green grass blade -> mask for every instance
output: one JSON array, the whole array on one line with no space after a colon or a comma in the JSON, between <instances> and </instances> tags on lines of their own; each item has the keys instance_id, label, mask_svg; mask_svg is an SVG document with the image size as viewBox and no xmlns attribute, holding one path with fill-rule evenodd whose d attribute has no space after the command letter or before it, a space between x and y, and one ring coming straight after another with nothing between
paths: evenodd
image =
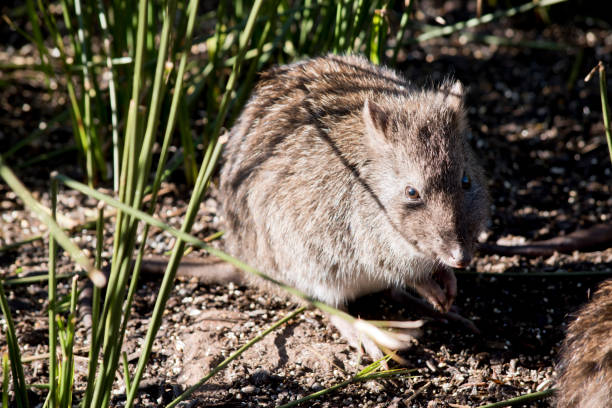
<instances>
[{"instance_id":1,"label":"green grass blade","mask_svg":"<svg viewBox=\"0 0 612 408\"><path fill-rule=\"evenodd\" d=\"M197 0L191 0L188 7L188 18L184 40L184 48L178 70L170 112L166 125L164 139L151 194L151 205L149 209L149 214L153 213L157 196L161 183L162 177L172 133L172 130L175 124L177 109L181 102L182 89L188 51L190 47L197 10ZM130 313L130 306L135 292L144 250L144 245L141 245L136 260L128 292L123 320L120 333L120 339L124 337ZM144 242L147 236L149 228L149 224L146 224L143 231L141 241ZM130 380L126 376L126 383L130 385ZM130 393L129 388L125 393Z\"/></svg>"},{"instance_id":2,"label":"green grass blade","mask_svg":"<svg viewBox=\"0 0 612 408\"><path fill-rule=\"evenodd\" d=\"M412 0L405 9L402 14L399 28L396 34L396 39L395 45L393 51L392 61L392 65L396 64L400 49L403 42L404 35L407 27L411 19L410 17L412 13L413 4Z\"/></svg>"},{"instance_id":3,"label":"green grass blade","mask_svg":"<svg viewBox=\"0 0 612 408\"><path fill-rule=\"evenodd\" d=\"M62 350L62 363L60 367L60 379L58 384L59 396L59 406L62 408L70 408L72 404L72 393L74 374L74 358L73 349L75 329L77 290L77 284L78 276L74 276L72 280L70 296L70 309L65 326L62 322L58 315L58 320L60 331L60 342Z\"/></svg>"},{"instance_id":4,"label":"green grass blade","mask_svg":"<svg viewBox=\"0 0 612 408\"><path fill-rule=\"evenodd\" d=\"M483 405L478 408L498 408L517 405L524 405L530 402L539 400L550 396L554 394L555 390L554 388L538 392L527 394L517 397L495 403Z\"/></svg>"},{"instance_id":5,"label":"green grass blade","mask_svg":"<svg viewBox=\"0 0 612 408\"><path fill-rule=\"evenodd\" d=\"M141 144L140 154L134 173L136 183L134 191L130 194L133 206L140 207L150 167L152 146L159 116L163 92L163 81L165 77L166 62L172 19L176 5L176 1L169 1L161 35L149 112L145 134ZM126 257L119 256L121 265L114 293L115 299L112 303L110 312L106 321L106 335L104 343L104 366L105 378L102 382L101 392L104 392L104 399L108 398L111 385L114 379L114 373L119 363L121 344L123 339L121 322L126 320L129 313L121 317L121 306L125 297L125 286L131 270L130 265L131 260L129 255L133 247L136 233L136 222L130 221L125 228L128 236L125 252ZM131 304L127 304L124 309L129 310ZM128 300L130 303L132 297L128 296ZM94 401L97 395L94 390Z\"/></svg>"},{"instance_id":6,"label":"green grass blade","mask_svg":"<svg viewBox=\"0 0 612 408\"><path fill-rule=\"evenodd\" d=\"M241 86L235 99L234 110L231 120L235 120L246 101L249 95L258 70L261 68L262 58L261 58L264 46L265 45L269 35L275 25L276 17L275 19L274 14L278 0L271 2L268 12L268 18L263 29L257 45L256 53L250 65L247 73L241 82ZM288 17L287 31L293 19L294 13Z\"/></svg>"},{"instance_id":7,"label":"green grass blade","mask_svg":"<svg viewBox=\"0 0 612 408\"><path fill-rule=\"evenodd\" d=\"M126 407L131 407L141 378L144 371L144 367L150 355L154 337L161 323L161 317L172 286L178 265L184 249L184 240L179 239L175 244L161 286L145 341L132 384L132 388L127 400ZM195 218L196 214L204 192L207 181L212 173L213 166L202 166L194 189L194 193L190 201L182 228L180 232L186 236L191 236L184 231L190 230ZM220 153L221 144L216 144L212 154L213 158ZM211 171L204 171L206 169Z\"/></svg>"},{"instance_id":8,"label":"green grass blade","mask_svg":"<svg viewBox=\"0 0 612 408\"><path fill-rule=\"evenodd\" d=\"M205 157L197 179L192 198L189 204L182 229L183 234L190 230L196 216L198 207L215 164L221 150L221 144L216 142L228 111L230 96L235 86L238 75L254 26L257 17L262 5L262 0L256 0L251 10L245 29L240 38L240 49L236 63L231 73L215 124L208 150L209 154ZM161 316L166 303L177 268L184 249L184 241L179 239L175 244L162 284L147 334L145 342L132 384L132 388L125 407L131 407L143 373L145 364L149 358L154 338L161 322Z\"/></svg>"},{"instance_id":9,"label":"green grass blade","mask_svg":"<svg viewBox=\"0 0 612 408\"><path fill-rule=\"evenodd\" d=\"M320 9L320 23L316 25L315 31L313 34L313 38L310 42L310 46L305 54L309 55L318 54L329 50L331 42L334 37L334 21L336 10L332 2L331 1L326 4L321 4Z\"/></svg>"},{"instance_id":10,"label":"green grass blade","mask_svg":"<svg viewBox=\"0 0 612 408\"><path fill-rule=\"evenodd\" d=\"M29 407L29 402L27 396L25 378L15 328L2 282L0 282L0 308L6 320L6 340L9 351L9 356L13 380L16 403L19 408Z\"/></svg>"},{"instance_id":11,"label":"green grass blade","mask_svg":"<svg viewBox=\"0 0 612 408\"><path fill-rule=\"evenodd\" d=\"M42 275L37 275L20 278L7 279L2 281L3 285L6 287L20 285L29 285L33 283L41 283L48 280L48 275L40 274ZM65 274L56 274L56 281L59 280L72 278L74 275L74 273L69 273Z\"/></svg>"},{"instance_id":12,"label":"green grass blade","mask_svg":"<svg viewBox=\"0 0 612 408\"><path fill-rule=\"evenodd\" d=\"M64 79L66 83L70 104L73 127L75 130L75 140L83 155L92 148L89 144L80 105L77 96L70 72L68 60L65 49L62 35L59 33L55 19L41 0L38 0L38 9L41 14L46 27L60 55L59 60L62 64ZM93 179L94 175L89 173L90 167L85 167L88 171L88 178Z\"/></svg>"},{"instance_id":13,"label":"green grass blade","mask_svg":"<svg viewBox=\"0 0 612 408\"><path fill-rule=\"evenodd\" d=\"M130 378L129 371L129 367L127 355L125 352L122 352L122 363L124 371L124 383L126 391L126 393L129 393L131 388Z\"/></svg>"},{"instance_id":14,"label":"green grass blade","mask_svg":"<svg viewBox=\"0 0 612 408\"><path fill-rule=\"evenodd\" d=\"M299 42L297 47L300 54L303 54L307 39L308 35L311 31L315 21L316 17L316 12L314 12L319 10L313 10L313 0L305 0L300 22ZM319 3L315 0L315 4Z\"/></svg>"},{"instance_id":15,"label":"green grass blade","mask_svg":"<svg viewBox=\"0 0 612 408\"><path fill-rule=\"evenodd\" d=\"M43 235L37 235L32 237L31 237L17 242L0 247L0 253L12 250L20 247L29 243L35 242L43 239Z\"/></svg>"},{"instance_id":16,"label":"green grass blade","mask_svg":"<svg viewBox=\"0 0 612 408\"><path fill-rule=\"evenodd\" d=\"M109 394L111 385L114 378L115 352L111 344L111 350L106 352L110 342L116 341L120 322L120 311L123 301L123 295L128 266L134 242L133 222L119 210L116 221L116 238L113 247L113 260L103 308L98 329L96 333L96 344L101 345L105 349L102 365L96 377L89 377L82 407L100 407ZM137 169L136 162L139 155L141 143L139 129L142 122L139 118L139 101L143 78L143 64L145 48L148 4L147 0L140 0L138 4L138 13L132 15L136 20L136 46L134 50L134 65L132 75L132 83L131 96L129 103L121 170L120 179L119 197L122 202L132 203L137 175ZM98 372L97 366L99 347L93 350L90 374Z\"/></svg>"},{"instance_id":17,"label":"green grass blade","mask_svg":"<svg viewBox=\"0 0 612 408\"><path fill-rule=\"evenodd\" d=\"M151 215L155 207L154 205L161 183L164 165L166 161L173 128L175 123L177 110L181 100L182 88L187 56L188 52L183 52L181 58L177 75L170 112L166 125L164 140L158 163L158 166L151 193L151 205L148 213ZM188 12L189 16L184 40L185 44L184 49L189 51L197 9L197 1L193 0L189 3L189 8ZM131 283L126 304L130 305L135 289L143 253L144 246L141 246L137 258ZM129 315L129 308L126 308L127 312L125 316L121 334L123 337ZM149 225L146 224L142 236L142 241L147 236Z\"/></svg>"},{"instance_id":18,"label":"green grass blade","mask_svg":"<svg viewBox=\"0 0 612 408\"><path fill-rule=\"evenodd\" d=\"M113 151L113 186L115 191L119 191L119 178L120 172L119 168L120 160L119 131L117 94L115 82L115 73L113 56L113 52L111 46L111 35L108 26L105 8L101 0L97 0L96 3L99 21L103 39L102 42L103 48L106 55L106 65L109 75L109 81L108 85L109 91L109 101L111 113L111 127Z\"/></svg>"},{"instance_id":19,"label":"green grass blade","mask_svg":"<svg viewBox=\"0 0 612 408\"><path fill-rule=\"evenodd\" d=\"M24 203L29 210L35 213L38 217L47 227L49 232L60 245L66 250L73 260L83 267L94 284L101 287L105 285L106 279L102 272L94 268L88 259L76 245L71 242L69 238L58 224L43 210L39 204L15 175L8 166L6 166L1 156L0 158L0 175L15 193Z\"/></svg>"},{"instance_id":20,"label":"green grass blade","mask_svg":"<svg viewBox=\"0 0 612 408\"><path fill-rule=\"evenodd\" d=\"M364 1L359 4L359 10L358 8L352 37L353 36L351 48L355 52L363 52L362 47L366 41L368 32L371 28L369 22L371 19L370 15L373 13L378 5L378 1ZM368 50L366 46L366 56Z\"/></svg>"},{"instance_id":21,"label":"green grass blade","mask_svg":"<svg viewBox=\"0 0 612 408\"><path fill-rule=\"evenodd\" d=\"M49 64L49 57L48 52L43 40L41 32L41 28L38 15L36 13L36 8L33 0L27 0L26 5L29 18L33 33L33 37L30 41L35 44L39 52L39 56L41 60L41 65L45 74L46 87L49 87L51 78L53 75L52 70Z\"/></svg>"},{"instance_id":22,"label":"green grass blade","mask_svg":"<svg viewBox=\"0 0 612 408\"><path fill-rule=\"evenodd\" d=\"M49 259L48 282L48 298L49 306L48 310L49 336L49 402L50 406L55 407L57 390L56 384L57 362L56 350L57 330L55 323L56 319L56 289L57 283L56 276L57 254L57 246L54 238L50 235L49 240ZM56 179L51 179L51 218L56 221L57 196L58 190L58 183Z\"/></svg>"},{"instance_id":23,"label":"green grass blade","mask_svg":"<svg viewBox=\"0 0 612 408\"><path fill-rule=\"evenodd\" d=\"M91 395L93 390L89 387L90 381L92 384L95 377L95 371L97 366L96 361L93 357L98 355L95 351L99 350L98 338L96 335L98 332L100 321L100 309L101 289L95 286L94 285L92 294L91 333L88 355L88 386L86 390L86 396L88 390ZM104 212L103 208L99 208L98 218L96 225L96 252L95 265L98 270L101 266L101 256L103 245L103 240ZM86 401L85 397L82 401Z\"/></svg>"},{"instance_id":24,"label":"green grass blade","mask_svg":"<svg viewBox=\"0 0 612 408\"><path fill-rule=\"evenodd\" d=\"M347 0L338 0L336 3L336 8L334 28L334 46L333 51L336 55L341 51L342 33L341 29L342 27L342 22L343 8L344 10L343 3Z\"/></svg>"},{"instance_id":25,"label":"green grass blade","mask_svg":"<svg viewBox=\"0 0 612 408\"><path fill-rule=\"evenodd\" d=\"M45 237L42 234L40 235L33 236L17 242L0 247L0 253L12 250L24 245L41 240ZM83 230L95 228L96 222L95 220L86 220L84 223L68 228L63 229L68 233L73 233L78 232ZM112 218L109 214L106 218ZM69 274L65 276L71 276L74 274ZM37 277L28 277L33 279ZM33 283L38 280L32 280ZM43 278L46 279L46 277Z\"/></svg>"},{"instance_id":26,"label":"green grass blade","mask_svg":"<svg viewBox=\"0 0 612 408\"><path fill-rule=\"evenodd\" d=\"M372 18L372 27L370 41L370 50L369 57L372 62L377 65L381 64L384 56L386 41L386 37L387 25L385 15L387 11L387 3L382 8L376 10Z\"/></svg>"},{"instance_id":27,"label":"green grass blade","mask_svg":"<svg viewBox=\"0 0 612 408\"><path fill-rule=\"evenodd\" d=\"M2 363L3 371L2 394L2 404L3 408L9 408L8 394L9 386L9 379L10 381L9 373L10 369L9 356L7 353L3 353Z\"/></svg>"},{"instance_id":28,"label":"green grass blade","mask_svg":"<svg viewBox=\"0 0 612 408\"><path fill-rule=\"evenodd\" d=\"M60 0L60 1L65 28L65 32L64 37L69 39L75 54L76 59L80 59L83 52L82 47L82 43L79 41L77 41L78 33L73 27L71 18L70 14L70 10L74 4L74 0L70 0L71 5L68 0Z\"/></svg>"},{"instance_id":29,"label":"green grass blade","mask_svg":"<svg viewBox=\"0 0 612 408\"><path fill-rule=\"evenodd\" d=\"M175 86L173 92L173 96L170 107L170 111L166 122L166 126L164 134L164 139L153 185L152 202L154 204L157 194L162 178L163 170L166 164L168 152L172 134L176 123L178 108L188 109L183 100L184 94L183 87L188 54L191 47L193 32L197 11L197 2L194 0L190 0L187 11L188 19L185 34L184 52L181 55L179 66L176 77Z\"/></svg>"},{"instance_id":30,"label":"green grass blade","mask_svg":"<svg viewBox=\"0 0 612 408\"><path fill-rule=\"evenodd\" d=\"M182 148L183 146L183 166L186 182L188 186L193 186L197 175L197 168L194 143L189 125L189 118L188 116L189 112L184 99L181 102L182 107L178 115L179 132Z\"/></svg>"},{"instance_id":31,"label":"green grass blade","mask_svg":"<svg viewBox=\"0 0 612 408\"><path fill-rule=\"evenodd\" d=\"M608 103L607 86L606 73L605 69L604 64L600 61L598 65L600 83L600 92L601 98L603 119L607 143L611 160L612 160L612 131L610 125L610 108Z\"/></svg>"},{"instance_id":32,"label":"green grass blade","mask_svg":"<svg viewBox=\"0 0 612 408\"><path fill-rule=\"evenodd\" d=\"M305 402L322 396L344 387L350 384L355 383L388 378L391 378L399 376L404 376L414 371L414 369L397 369L385 371L365 374L359 373L353 377L330 387L316 392L286 404L280 406L277 408L287 408L299 405ZM372 364L372 365L380 364L380 360Z\"/></svg>"},{"instance_id":33,"label":"green grass blade","mask_svg":"<svg viewBox=\"0 0 612 408\"><path fill-rule=\"evenodd\" d=\"M138 179L136 187L136 195L134 199L134 204L138 207L140 207L148 177L151 164L151 152L155 139L163 95L163 81L166 71L166 60L170 38L171 25L176 7L176 0L170 0L167 7L166 16L164 20L160 41L154 80L146 129L138 164Z\"/></svg>"},{"instance_id":34,"label":"green grass blade","mask_svg":"<svg viewBox=\"0 0 612 408\"><path fill-rule=\"evenodd\" d=\"M568 1L566 0L544 0L540 1L533 1L516 7L487 14L458 23L442 27L429 30L413 39L407 40L411 43L417 43L426 41L430 39L451 34L468 28L475 27L482 24L488 23L502 17L510 17L520 13L524 13L537 7L542 7L554 5L560 3Z\"/></svg>"}]
</instances>

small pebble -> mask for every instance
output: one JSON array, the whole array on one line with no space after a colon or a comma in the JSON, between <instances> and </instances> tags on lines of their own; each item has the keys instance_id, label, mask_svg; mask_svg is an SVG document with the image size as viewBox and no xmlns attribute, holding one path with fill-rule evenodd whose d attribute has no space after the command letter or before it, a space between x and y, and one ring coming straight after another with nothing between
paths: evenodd
<instances>
[{"instance_id":1,"label":"small pebble","mask_svg":"<svg viewBox=\"0 0 612 408\"><path fill-rule=\"evenodd\" d=\"M256 387L253 385L248 385L243 387L242 387L240 391L245 394L251 394L255 392L256 391Z\"/></svg>"}]
</instances>

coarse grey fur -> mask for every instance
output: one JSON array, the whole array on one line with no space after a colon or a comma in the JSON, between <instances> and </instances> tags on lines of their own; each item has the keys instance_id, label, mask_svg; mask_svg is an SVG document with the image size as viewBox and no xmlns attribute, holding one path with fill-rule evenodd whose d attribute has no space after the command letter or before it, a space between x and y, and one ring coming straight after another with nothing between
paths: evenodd
<instances>
[{"instance_id":1,"label":"coarse grey fur","mask_svg":"<svg viewBox=\"0 0 612 408\"><path fill-rule=\"evenodd\" d=\"M558 366L559 378L557 383L556 404L557 408L584 408L607 407L612 406L612 280L608 280L603 283L590 301L580 309L576 317L568 327L567 334L562 347L560 362Z\"/></svg>"},{"instance_id":2,"label":"coarse grey fur","mask_svg":"<svg viewBox=\"0 0 612 408\"><path fill-rule=\"evenodd\" d=\"M220 182L220 193L226 226L225 243L226 251L279 280L331 305L342 305L359 296L387 288L414 287L439 309L448 310L456 293L456 286L450 266L465 267L473 254L476 239L488 217L489 201L483 172L465 138L467 126L463 102L463 89L460 83L447 81L435 89L417 89L393 70L372 64L362 57L330 55L274 68L264 73L251 98L229 135ZM435 273L445 288L445 293L433 277Z\"/></svg>"}]
</instances>

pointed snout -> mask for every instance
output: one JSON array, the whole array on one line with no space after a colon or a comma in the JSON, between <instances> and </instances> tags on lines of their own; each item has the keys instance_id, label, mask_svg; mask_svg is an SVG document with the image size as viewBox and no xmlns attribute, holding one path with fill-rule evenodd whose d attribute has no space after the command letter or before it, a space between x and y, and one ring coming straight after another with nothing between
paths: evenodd
<instances>
[{"instance_id":1,"label":"pointed snout","mask_svg":"<svg viewBox=\"0 0 612 408\"><path fill-rule=\"evenodd\" d=\"M470 251L466 248L462 247L456 247L451 250L449 259L448 260L448 265L453 267L462 269L468 267L472 259L472 255Z\"/></svg>"}]
</instances>

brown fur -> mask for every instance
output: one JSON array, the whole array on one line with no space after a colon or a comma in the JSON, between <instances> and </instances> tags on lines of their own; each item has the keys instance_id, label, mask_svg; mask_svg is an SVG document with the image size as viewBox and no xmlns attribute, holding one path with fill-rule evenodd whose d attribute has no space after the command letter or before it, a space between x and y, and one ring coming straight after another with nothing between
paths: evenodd
<instances>
[{"instance_id":1,"label":"brown fur","mask_svg":"<svg viewBox=\"0 0 612 408\"><path fill-rule=\"evenodd\" d=\"M589 408L608 407L612 405L612 280L606 280L594 295L592 300L582 307L578 313L575 320L568 326L567 334L562 347L560 363L558 367L559 371L558 389L556 399L557 408Z\"/></svg>"},{"instance_id":2,"label":"brown fur","mask_svg":"<svg viewBox=\"0 0 612 408\"><path fill-rule=\"evenodd\" d=\"M229 135L220 185L223 211L227 225L225 238L227 251L271 276L329 304L341 305L358 296L387 288L431 284L434 271L451 266L464 266L471 258L476 237L487 219L489 203L482 171L465 139L466 125L462 84L447 82L435 89L417 89L393 70L373 65L363 58L331 55L274 68L263 75L250 100ZM408 185L417 189L423 202L410 202L404 194ZM464 173L471 179L469 188L461 187Z\"/></svg>"}]
</instances>

